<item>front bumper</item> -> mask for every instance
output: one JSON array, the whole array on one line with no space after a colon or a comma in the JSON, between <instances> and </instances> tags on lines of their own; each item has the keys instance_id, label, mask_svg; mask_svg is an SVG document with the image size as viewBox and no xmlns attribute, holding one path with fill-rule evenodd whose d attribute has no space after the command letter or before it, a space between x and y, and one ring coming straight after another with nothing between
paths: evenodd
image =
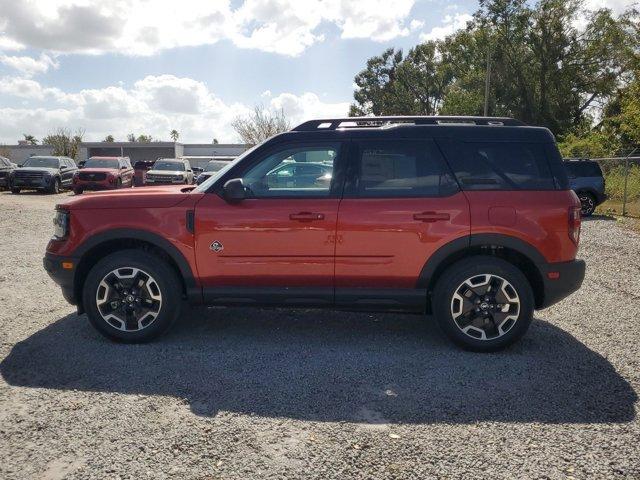
<instances>
[{"instance_id":1,"label":"front bumper","mask_svg":"<svg viewBox=\"0 0 640 480\"><path fill-rule=\"evenodd\" d=\"M108 182L108 181L99 182L81 181L76 181L72 184L74 189L80 189L88 191L94 191L111 190L116 188L116 185Z\"/></svg>"},{"instance_id":2,"label":"front bumper","mask_svg":"<svg viewBox=\"0 0 640 480\"><path fill-rule=\"evenodd\" d=\"M165 180L151 179L147 178L144 182L148 185L177 185L184 184L186 179Z\"/></svg>"},{"instance_id":3,"label":"front bumper","mask_svg":"<svg viewBox=\"0 0 640 480\"><path fill-rule=\"evenodd\" d=\"M11 178L11 188L32 189L40 190L43 189L50 189L54 178L52 175L51 177L44 177L41 179L36 179L38 180L16 177Z\"/></svg>"},{"instance_id":4,"label":"front bumper","mask_svg":"<svg viewBox=\"0 0 640 480\"><path fill-rule=\"evenodd\" d=\"M56 255L47 252L43 260L43 265L48 274L53 280L57 284L61 287L64 298L72 305L77 305L80 303L75 294L74 281L79 259L72 257L68 257ZM62 263L71 264L73 268L64 268Z\"/></svg>"},{"instance_id":5,"label":"front bumper","mask_svg":"<svg viewBox=\"0 0 640 480\"><path fill-rule=\"evenodd\" d=\"M548 263L538 266L543 278L543 296L542 303L536 306L537 309L546 308L560 301L570 295L581 287L585 275L586 263L582 260L572 260L574 261L555 263Z\"/></svg>"}]
</instances>

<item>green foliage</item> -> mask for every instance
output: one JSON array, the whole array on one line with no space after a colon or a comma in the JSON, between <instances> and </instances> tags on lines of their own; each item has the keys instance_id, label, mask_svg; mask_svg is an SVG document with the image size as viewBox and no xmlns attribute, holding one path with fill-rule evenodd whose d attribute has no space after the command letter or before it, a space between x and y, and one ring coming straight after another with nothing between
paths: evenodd
<instances>
[{"instance_id":1,"label":"green foliage","mask_svg":"<svg viewBox=\"0 0 640 480\"><path fill-rule=\"evenodd\" d=\"M488 57L491 65L489 101L489 114L513 116L529 124L546 126L558 135L569 135L587 120L592 109L609 101L637 62L638 51L637 12L631 11L619 18L614 18L609 10L585 11L581 0L541 0L534 4L521 0L484 0L468 26L441 41L424 43L413 48L406 56L392 48L368 60L365 69L355 76L354 102L350 109L350 115L437 114L478 115L483 113L485 81ZM584 24L578 28L579 20Z\"/></svg>"},{"instance_id":2,"label":"green foliage","mask_svg":"<svg viewBox=\"0 0 640 480\"><path fill-rule=\"evenodd\" d=\"M114 136L110 134L108 135L107 135L103 141L103 142L112 143L115 141Z\"/></svg>"},{"instance_id":3,"label":"green foliage","mask_svg":"<svg viewBox=\"0 0 640 480\"><path fill-rule=\"evenodd\" d=\"M24 140L30 145L36 145L38 144L38 140L32 135L28 134L23 134Z\"/></svg>"},{"instance_id":4,"label":"green foliage","mask_svg":"<svg viewBox=\"0 0 640 480\"><path fill-rule=\"evenodd\" d=\"M179 139L180 135L178 131L176 129L172 129L170 133L171 140L172 139L175 143Z\"/></svg>"},{"instance_id":5,"label":"green foliage","mask_svg":"<svg viewBox=\"0 0 640 480\"><path fill-rule=\"evenodd\" d=\"M609 169L605 173L605 182L606 192L610 199L622 201L624 194L624 189L625 165L617 165ZM634 164L629 167L629 176L627 182L627 202L640 200L640 165Z\"/></svg>"},{"instance_id":6,"label":"green foliage","mask_svg":"<svg viewBox=\"0 0 640 480\"><path fill-rule=\"evenodd\" d=\"M42 143L51 146L53 150L53 155L58 156L66 156L76 159L77 157L78 151L84 135L84 129L77 129L75 134L72 134L70 129L60 127L43 139Z\"/></svg>"}]
</instances>

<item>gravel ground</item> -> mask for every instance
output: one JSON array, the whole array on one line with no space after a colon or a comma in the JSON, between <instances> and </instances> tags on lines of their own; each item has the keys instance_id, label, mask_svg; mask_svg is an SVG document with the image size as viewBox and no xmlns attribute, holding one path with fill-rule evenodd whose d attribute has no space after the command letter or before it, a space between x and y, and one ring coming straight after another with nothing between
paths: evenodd
<instances>
[{"instance_id":1,"label":"gravel ground","mask_svg":"<svg viewBox=\"0 0 640 480\"><path fill-rule=\"evenodd\" d=\"M513 348L497 354L473 354L456 349L438 333L433 323L416 316L358 314L333 312L232 309L190 310L177 327L155 344L134 346L111 344L93 331L84 316L77 316L42 269L41 258L50 233L54 196L0 194L0 478L192 478L196 479L299 478L640 478L640 423L637 416L637 391L640 386L640 351L637 332L640 315L640 235L603 218L584 222L581 255L588 263L588 273L582 290L560 304L539 313L527 336Z\"/></svg>"}]
</instances>

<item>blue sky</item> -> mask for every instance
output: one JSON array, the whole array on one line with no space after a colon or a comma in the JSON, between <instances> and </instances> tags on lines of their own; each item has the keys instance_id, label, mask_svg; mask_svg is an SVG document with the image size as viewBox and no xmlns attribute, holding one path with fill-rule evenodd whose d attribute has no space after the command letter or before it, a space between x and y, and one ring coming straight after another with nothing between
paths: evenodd
<instances>
[{"instance_id":1,"label":"blue sky","mask_svg":"<svg viewBox=\"0 0 640 480\"><path fill-rule=\"evenodd\" d=\"M476 1L408 0L262 0L212 1L184 0L174 3L146 0L121 0L94 2L86 0L0 0L0 143L15 143L25 132L40 138L59 126L84 129L86 140L100 140L109 133L122 140L129 132L150 134L155 138L166 139L171 128L178 129L184 142L210 142L214 137L227 142L238 140L229 125L233 117L246 114L258 102L271 109L282 108L293 123L318 116L345 115L353 94L353 76L364 67L366 59L391 46L407 50L425 39L441 38L464 26L478 6ZM616 0L613 6L620 9L630 1ZM596 7L605 0L589 0Z\"/></svg>"}]
</instances>

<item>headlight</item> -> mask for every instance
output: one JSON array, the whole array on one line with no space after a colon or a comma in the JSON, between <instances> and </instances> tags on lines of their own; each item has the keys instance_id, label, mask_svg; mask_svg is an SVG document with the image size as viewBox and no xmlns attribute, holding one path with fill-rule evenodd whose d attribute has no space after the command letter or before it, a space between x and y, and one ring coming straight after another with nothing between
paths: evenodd
<instances>
[{"instance_id":1,"label":"headlight","mask_svg":"<svg viewBox=\"0 0 640 480\"><path fill-rule=\"evenodd\" d=\"M66 237L68 233L69 219L69 212L65 210L57 209L53 222L54 226L54 237L57 239L62 239Z\"/></svg>"}]
</instances>

